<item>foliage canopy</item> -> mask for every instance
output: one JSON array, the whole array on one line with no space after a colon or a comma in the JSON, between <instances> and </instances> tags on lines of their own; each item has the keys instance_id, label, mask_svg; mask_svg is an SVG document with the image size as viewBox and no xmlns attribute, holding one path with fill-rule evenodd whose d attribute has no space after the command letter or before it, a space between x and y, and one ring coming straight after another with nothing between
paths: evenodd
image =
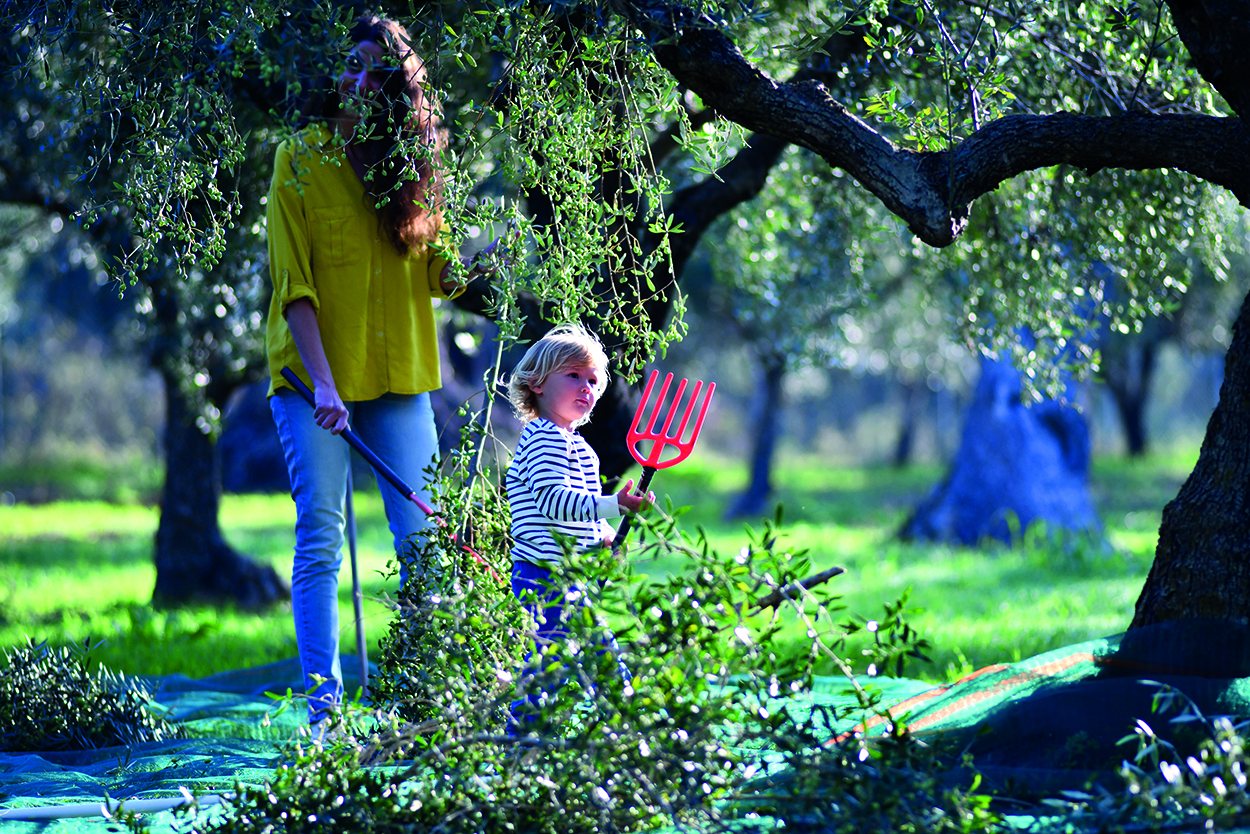
<instances>
[{"instance_id":1,"label":"foliage canopy","mask_svg":"<svg viewBox=\"0 0 1250 834\"><path fill-rule=\"evenodd\" d=\"M836 231L811 250L829 252L825 280L849 269L852 280L831 295L862 302L863 233L904 220L916 238L883 244L920 254L919 242L950 248L942 258L924 257L920 274L971 343L991 353L1010 346L1027 365L1091 353L1078 339L1090 318L1109 317L1125 329L1164 309L1191 279L1193 249L1218 274L1228 196L1167 169L1180 168L1243 193L1235 176L1237 143L1216 162L1191 165L1190 150L1160 146L1186 127L1196 148L1228 128L1230 108L1198 71L1165 3L1110 8L1071 0L973 6L918 0L894 3L681 4L672 2L431 5L417 12L397 10L429 64L455 142L446 159L451 243L516 230L512 263L478 305L515 338L536 299L548 320L589 319L626 350L628 376L681 332L678 278L690 247L714 218L757 193L772 164L737 182L765 133L807 147L835 168L806 162L775 170L776 193L826 206L821 222ZM5 130L6 189L17 200L21 159L36 160L38 195L92 229L117 231L108 264L128 282L154 268L174 271L204 296L185 305L206 318L232 318L226 331L254 331L256 298L237 298L258 264L258 208L270 147L300 123L300 106L340 67L350 12L334 5L216 1L155 9L49 2L8 3L5 13L12 119ZM712 194L718 183L740 192L714 207L690 205L691 190ZM843 309L835 309L807 325L833 334ZM1025 349L1013 334L1020 325L1033 328L1040 347ZM212 373L192 360L184 371L192 380ZM767 280L790 282L785 265ZM767 292L750 296L762 315ZM230 242L240 226L254 237Z\"/></svg>"}]
</instances>

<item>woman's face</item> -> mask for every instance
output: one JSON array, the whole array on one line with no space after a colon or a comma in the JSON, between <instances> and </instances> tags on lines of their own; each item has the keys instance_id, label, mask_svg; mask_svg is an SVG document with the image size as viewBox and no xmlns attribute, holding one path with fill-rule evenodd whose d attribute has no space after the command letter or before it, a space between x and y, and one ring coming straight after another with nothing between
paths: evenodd
<instances>
[{"instance_id":1,"label":"woman's face","mask_svg":"<svg viewBox=\"0 0 1250 834\"><path fill-rule=\"evenodd\" d=\"M359 121L367 107L361 103L372 99L381 91L388 73L403 70L388 62L383 47L372 41L362 41L355 46L346 58L344 70L338 81L337 90L343 115L351 124Z\"/></svg>"}]
</instances>

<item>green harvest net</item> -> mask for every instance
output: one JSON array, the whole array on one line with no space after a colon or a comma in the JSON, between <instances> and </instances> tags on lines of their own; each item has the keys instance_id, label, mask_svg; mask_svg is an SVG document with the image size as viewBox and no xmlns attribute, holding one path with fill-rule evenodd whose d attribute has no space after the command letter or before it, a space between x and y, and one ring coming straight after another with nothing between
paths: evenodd
<instances>
[{"instance_id":1,"label":"green harvest net","mask_svg":"<svg viewBox=\"0 0 1250 834\"><path fill-rule=\"evenodd\" d=\"M184 790L196 795L232 793L237 782L262 785L283 759L283 745L293 739L307 720L303 702L284 700L289 693L302 691L302 676L297 658L254 668L220 673L196 681L183 675L145 679L157 697L154 709L182 725L188 738L93 750L60 752L0 753L0 827L5 832L95 832L118 831L117 823L102 816L100 805L105 799L135 801L182 797ZM91 815L23 821L14 818L29 809L44 809L64 805L66 813ZM345 686L349 692L359 688L358 661L354 655L341 657ZM147 816L153 832L173 830L174 813L164 812ZM84 806L94 804L93 813Z\"/></svg>"},{"instance_id":2,"label":"green harvest net","mask_svg":"<svg viewBox=\"0 0 1250 834\"><path fill-rule=\"evenodd\" d=\"M990 666L949 685L938 686L910 680L873 680L893 716L904 717L915 733L952 742L953 747L973 753L983 789L1032 798L1085 785L1090 778L1110 780L1117 764L1133 752L1116 744L1143 718L1164 739L1173 731L1167 716L1155 713L1155 696L1164 685L1181 691L1204 716L1250 716L1250 637L1228 624L1193 621L1163 625L1059 649L1016 663ZM291 661L194 680L179 676L154 680L158 705L183 724L193 738L84 752L0 754L0 820L4 832L115 832L117 825L100 815L45 821L16 821L20 809L100 803L104 798L138 800L232 792L236 782L262 784L284 758L284 744L294 737L304 714L298 702L284 709L268 693L284 694L298 688L298 663ZM841 716L853 702L843 678L817 678L810 692L777 701L796 718L815 708L832 709ZM785 774L768 749L743 749L738 752L775 778ZM146 816L152 832L171 831L176 818L170 811ZM828 743L860 726L850 718L832 726ZM343 670L355 669L355 659L343 658ZM868 721L869 734L882 722Z\"/></svg>"}]
</instances>

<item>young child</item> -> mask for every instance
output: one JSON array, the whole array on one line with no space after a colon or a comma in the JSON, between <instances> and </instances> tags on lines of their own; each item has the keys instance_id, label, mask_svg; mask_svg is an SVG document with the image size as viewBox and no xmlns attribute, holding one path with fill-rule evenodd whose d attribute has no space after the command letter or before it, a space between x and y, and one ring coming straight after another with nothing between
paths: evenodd
<instances>
[{"instance_id":1,"label":"young child","mask_svg":"<svg viewBox=\"0 0 1250 834\"><path fill-rule=\"evenodd\" d=\"M654 502L654 496L631 496L632 478L618 494L602 494L598 456L575 429L589 421L593 408L608 382L607 358L597 338L579 327L567 325L555 328L528 349L509 379L509 398L525 426L506 477L513 541L513 591L537 620L537 650L567 636L564 607L581 605L581 591L575 586L562 589L552 584L552 569L564 561L564 552L555 534L573 539L579 553L612 543L613 529L606 521Z\"/></svg>"}]
</instances>

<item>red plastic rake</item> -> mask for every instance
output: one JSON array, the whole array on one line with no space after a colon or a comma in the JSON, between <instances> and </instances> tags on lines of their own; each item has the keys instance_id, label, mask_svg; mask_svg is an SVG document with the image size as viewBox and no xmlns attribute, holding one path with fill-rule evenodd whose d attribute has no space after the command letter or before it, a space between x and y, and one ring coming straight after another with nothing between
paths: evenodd
<instances>
[{"instance_id":1,"label":"red plastic rake","mask_svg":"<svg viewBox=\"0 0 1250 834\"><path fill-rule=\"evenodd\" d=\"M685 440L686 430L704 387L703 381L696 381L682 411L680 407L688 384L687 378L681 380L670 403L665 405L673 374L667 374L656 398L652 403L652 394L659 371L652 370L627 437L627 443L630 453L643 468L643 475L638 485L637 494L646 494L656 470L670 467L684 460L692 451L702 426L716 387L714 382L708 384L692 429ZM623 544L634 516L630 515L624 519L617 531L615 541L617 547ZM661 429L655 430L661 414L666 414ZM671 430L680 410L682 415L675 431ZM641 425L649 411L649 418L644 429ZM643 452L643 444L649 444L647 451Z\"/></svg>"}]
</instances>

